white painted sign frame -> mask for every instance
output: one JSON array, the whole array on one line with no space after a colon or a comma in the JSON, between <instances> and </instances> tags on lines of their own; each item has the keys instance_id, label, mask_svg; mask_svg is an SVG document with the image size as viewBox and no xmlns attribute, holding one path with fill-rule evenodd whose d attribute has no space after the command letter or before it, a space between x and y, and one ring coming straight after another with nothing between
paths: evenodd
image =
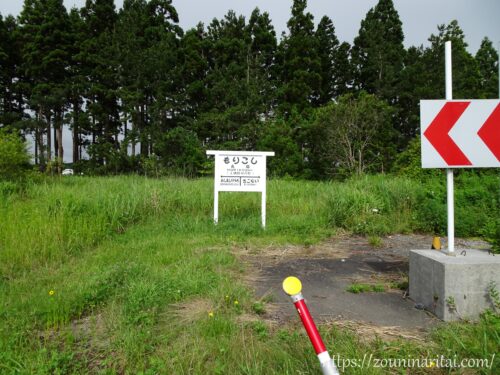
<instances>
[{"instance_id":1,"label":"white painted sign frame","mask_svg":"<svg viewBox=\"0 0 500 375\"><path fill-rule=\"evenodd\" d=\"M236 192L261 192L261 213L262 227L266 227L266 198L267 164L267 157L275 156L275 152L241 151L225 151L207 150L206 154L215 156L214 189L214 223L218 223L219 191Z\"/></svg>"}]
</instances>

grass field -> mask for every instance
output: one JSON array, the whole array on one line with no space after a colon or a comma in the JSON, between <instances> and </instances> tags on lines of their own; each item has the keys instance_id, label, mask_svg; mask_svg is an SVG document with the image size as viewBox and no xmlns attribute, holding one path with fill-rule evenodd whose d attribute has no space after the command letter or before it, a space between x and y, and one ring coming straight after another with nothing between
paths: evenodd
<instances>
[{"instance_id":1,"label":"grass field","mask_svg":"<svg viewBox=\"0 0 500 375\"><path fill-rule=\"evenodd\" d=\"M423 185L411 180L382 176L365 177L340 183L275 180L268 183L268 225L265 231L260 226L260 195L252 193L243 194L227 193L221 195L218 226L212 224L212 180L156 179L123 176L110 178L71 177L34 184L21 193L3 193L0 207L0 373L64 374L68 373L193 374L317 374L319 369L315 355L297 322L278 327L260 318L267 301L257 301L243 280L247 270L231 252L232 247L250 244L255 247L289 243L315 244L340 230L373 236L391 233L443 230L443 182L432 180ZM321 327L327 347L343 358L362 358L368 354L376 358L421 358L440 354L465 358L489 358L500 346L500 316L491 312L477 324L446 324L431 333L426 346L410 341L364 341L350 330L331 327ZM456 196L471 221L463 228L457 227L458 235L478 235L491 232L498 213L498 177L488 176L481 178L465 176L457 184L465 187ZM387 369L371 368L349 368L347 374L388 373ZM484 369L484 374L500 372L500 357L491 369ZM434 368L421 368L411 373L440 373Z\"/></svg>"}]
</instances>

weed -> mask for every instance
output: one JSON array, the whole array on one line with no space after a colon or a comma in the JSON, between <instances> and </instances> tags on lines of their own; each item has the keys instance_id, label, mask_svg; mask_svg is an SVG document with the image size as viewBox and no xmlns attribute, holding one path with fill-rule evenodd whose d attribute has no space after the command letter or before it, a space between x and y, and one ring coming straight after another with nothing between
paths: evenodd
<instances>
[{"instance_id":1,"label":"weed","mask_svg":"<svg viewBox=\"0 0 500 375\"><path fill-rule=\"evenodd\" d=\"M253 303L252 308L253 312L257 314L257 315L261 315L265 314L266 310L265 309L265 304L262 302L258 302L260 301Z\"/></svg>"},{"instance_id":2,"label":"weed","mask_svg":"<svg viewBox=\"0 0 500 375\"><path fill-rule=\"evenodd\" d=\"M353 283L345 290L351 293L357 294L367 292L385 292L385 288L383 285L379 284L373 285L367 284Z\"/></svg>"},{"instance_id":3,"label":"weed","mask_svg":"<svg viewBox=\"0 0 500 375\"><path fill-rule=\"evenodd\" d=\"M450 312L457 312L457 308L455 300L456 299L452 296L448 296L445 301L448 308L449 308Z\"/></svg>"},{"instance_id":4,"label":"weed","mask_svg":"<svg viewBox=\"0 0 500 375\"><path fill-rule=\"evenodd\" d=\"M356 294L366 292L370 290L370 286L366 284L359 284L355 283L357 284L352 284L345 290L348 291L348 292Z\"/></svg>"},{"instance_id":5,"label":"weed","mask_svg":"<svg viewBox=\"0 0 500 375\"><path fill-rule=\"evenodd\" d=\"M409 282L407 278L406 279L394 281L390 283L390 288L393 289L397 289L405 291L408 290L409 286Z\"/></svg>"},{"instance_id":6,"label":"weed","mask_svg":"<svg viewBox=\"0 0 500 375\"><path fill-rule=\"evenodd\" d=\"M383 246L383 241L380 237L376 236L370 236L368 239L368 243L373 247L378 248L382 248Z\"/></svg>"},{"instance_id":7,"label":"weed","mask_svg":"<svg viewBox=\"0 0 500 375\"><path fill-rule=\"evenodd\" d=\"M500 312L500 294L494 281L491 281L488 285L487 290L491 301L496 312Z\"/></svg>"},{"instance_id":8,"label":"weed","mask_svg":"<svg viewBox=\"0 0 500 375\"><path fill-rule=\"evenodd\" d=\"M385 288L384 286L380 284L375 284L377 285L372 285L371 287L371 291L376 292L385 292Z\"/></svg>"},{"instance_id":9,"label":"weed","mask_svg":"<svg viewBox=\"0 0 500 375\"><path fill-rule=\"evenodd\" d=\"M269 334L268 328L266 324L264 322L260 321L256 321L252 323L252 328L258 338L262 340L268 338Z\"/></svg>"},{"instance_id":10,"label":"weed","mask_svg":"<svg viewBox=\"0 0 500 375\"><path fill-rule=\"evenodd\" d=\"M449 357L455 356L458 358L486 358L491 359L493 354L497 353L500 346L500 315L493 313L490 309L480 316L480 321L476 323L456 322L442 325L435 329L432 334L432 340L436 343L437 347L442 348L443 352L449 353ZM497 374L500 370L500 361L495 355L490 369L486 368L478 369L478 373L485 374Z\"/></svg>"}]
</instances>

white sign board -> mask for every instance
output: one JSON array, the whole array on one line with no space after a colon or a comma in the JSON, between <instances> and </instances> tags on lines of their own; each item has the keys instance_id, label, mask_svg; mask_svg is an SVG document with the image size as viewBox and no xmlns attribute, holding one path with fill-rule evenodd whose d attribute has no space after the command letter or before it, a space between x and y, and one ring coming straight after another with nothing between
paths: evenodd
<instances>
[{"instance_id":1,"label":"white sign board","mask_svg":"<svg viewBox=\"0 0 500 375\"><path fill-rule=\"evenodd\" d=\"M215 155L214 194L214 222L218 222L218 191L235 192L262 192L262 224L265 228L266 216L266 175L267 157L276 155L274 152L231 151L230 151L218 151L208 150L206 155Z\"/></svg>"},{"instance_id":2,"label":"white sign board","mask_svg":"<svg viewBox=\"0 0 500 375\"><path fill-rule=\"evenodd\" d=\"M421 118L422 168L455 168L500 167L500 100L421 100L420 105Z\"/></svg>"}]
</instances>

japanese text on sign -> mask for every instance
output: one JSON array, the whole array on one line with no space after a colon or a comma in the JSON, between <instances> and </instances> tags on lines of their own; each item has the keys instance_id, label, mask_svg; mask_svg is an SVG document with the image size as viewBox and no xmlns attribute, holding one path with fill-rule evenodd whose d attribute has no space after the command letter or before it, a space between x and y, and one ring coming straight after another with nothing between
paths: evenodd
<instances>
[{"instance_id":1,"label":"japanese text on sign","mask_svg":"<svg viewBox=\"0 0 500 375\"><path fill-rule=\"evenodd\" d=\"M217 151L208 150L206 155L215 155L214 192L214 222L218 223L218 200L220 191L233 192L262 192L261 207L262 225L265 228L266 220L266 165L268 156L274 156L274 152L261 152Z\"/></svg>"},{"instance_id":2,"label":"japanese text on sign","mask_svg":"<svg viewBox=\"0 0 500 375\"><path fill-rule=\"evenodd\" d=\"M215 155L215 183L219 191L262 191L265 180L266 164L264 155L248 155L244 154L236 155L221 154Z\"/></svg>"}]
</instances>

